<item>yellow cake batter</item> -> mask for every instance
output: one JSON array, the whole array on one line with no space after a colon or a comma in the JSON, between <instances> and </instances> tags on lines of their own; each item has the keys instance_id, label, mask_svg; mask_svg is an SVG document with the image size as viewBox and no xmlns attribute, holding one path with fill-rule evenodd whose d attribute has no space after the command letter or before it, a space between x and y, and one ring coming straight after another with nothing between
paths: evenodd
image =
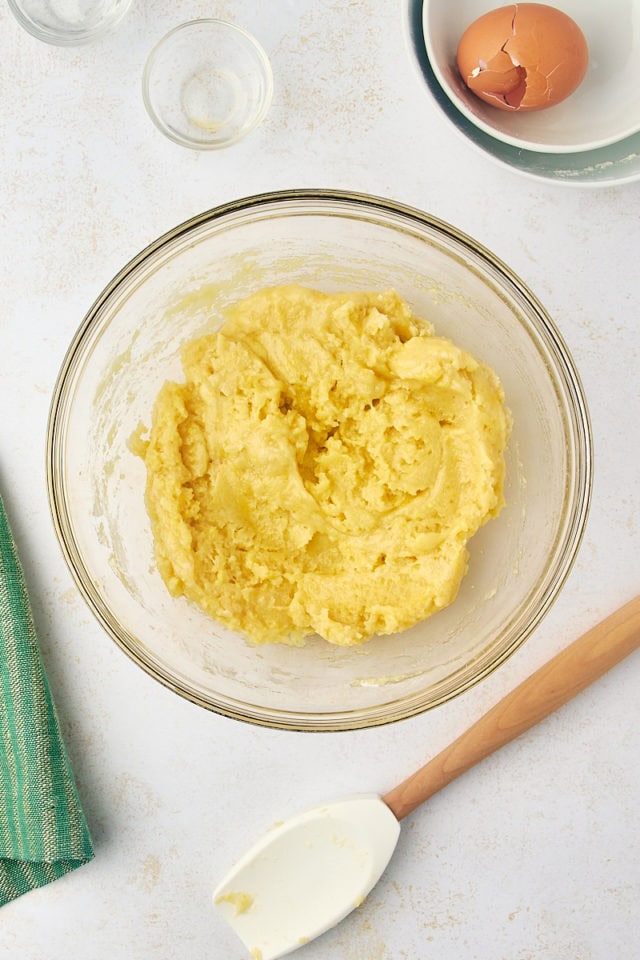
<instances>
[{"instance_id":1,"label":"yellow cake batter","mask_svg":"<svg viewBox=\"0 0 640 960\"><path fill-rule=\"evenodd\" d=\"M152 521L158 567L172 595L185 594L215 619L256 642L299 642L315 632L334 644L350 645L407 628L453 602L467 566L466 541L503 506L504 449L511 424L496 374L414 316L394 291L329 295L295 286L264 289L231 308L220 332L189 342L182 353L186 383L165 383L156 401L149 441L143 450L147 469L146 503Z\"/></svg>"}]
</instances>

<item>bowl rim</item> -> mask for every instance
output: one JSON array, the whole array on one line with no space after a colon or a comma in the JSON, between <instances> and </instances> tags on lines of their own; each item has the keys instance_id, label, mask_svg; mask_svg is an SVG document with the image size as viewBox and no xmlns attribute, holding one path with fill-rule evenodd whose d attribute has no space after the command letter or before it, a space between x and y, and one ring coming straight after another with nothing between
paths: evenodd
<instances>
[{"instance_id":1,"label":"bowl rim","mask_svg":"<svg viewBox=\"0 0 640 960\"><path fill-rule=\"evenodd\" d=\"M69 345L56 379L49 410L46 441L46 472L48 497L53 526L66 563L83 599L106 633L134 662L157 681L189 701L224 716L262 726L296 731L337 732L383 725L419 715L471 689L506 661L532 634L557 598L574 564L584 534L592 496L593 474L593 446L591 424L582 383L567 345L545 308L519 277L491 251L459 229L415 207L365 193L327 189L302 188L261 193L229 201L191 217L151 242L121 268L90 306ZM177 679L147 657L124 627L117 623L99 594L75 544L64 489L64 410L72 398L69 387L86 340L92 333L95 320L114 291L157 252L177 238L205 224L243 211L311 201L340 204L363 211L367 209L398 216L447 235L488 262L515 292L534 308L555 358L554 373L562 379L569 398L567 411L576 439L573 466L575 502L563 522L560 550L554 560L555 572L538 601L536 609L509 644L473 675L425 702L424 691L381 705L322 713L302 713L241 703L228 697L212 700Z\"/></svg>"}]
</instances>

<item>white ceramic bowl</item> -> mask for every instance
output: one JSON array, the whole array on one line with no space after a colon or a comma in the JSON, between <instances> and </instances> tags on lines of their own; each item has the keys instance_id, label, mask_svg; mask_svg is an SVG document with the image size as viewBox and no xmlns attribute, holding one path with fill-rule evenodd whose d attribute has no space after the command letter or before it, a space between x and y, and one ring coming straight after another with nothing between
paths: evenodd
<instances>
[{"instance_id":1,"label":"white ceramic bowl","mask_svg":"<svg viewBox=\"0 0 640 960\"><path fill-rule=\"evenodd\" d=\"M508 112L497 109L479 99L466 86L459 73L456 62L456 52L459 40L468 26L482 14L505 4L497 0L423 0L423 26L426 49L434 72L445 93L464 116L483 131L512 146L547 153L567 153L595 150L628 138L640 131L640 0L591 0L554 0L553 5L573 18L585 34L590 53L587 73L577 90L566 100L548 109L530 112Z\"/></svg>"},{"instance_id":2,"label":"white ceramic bowl","mask_svg":"<svg viewBox=\"0 0 640 960\"><path fill-rule=\"evenodd\" d=\"M590 189L616 186L640 180L640 132L608 146L593 150L563 154L524 150L489 135L460 112L444 91L435 74L426 51L423 27L423 0L407 0L405 7L405 28L407 43L419 76L432 100L457 132L474 148L503 167L538 181L559 183L565 186Z\"/></svg>"}]
</instances>

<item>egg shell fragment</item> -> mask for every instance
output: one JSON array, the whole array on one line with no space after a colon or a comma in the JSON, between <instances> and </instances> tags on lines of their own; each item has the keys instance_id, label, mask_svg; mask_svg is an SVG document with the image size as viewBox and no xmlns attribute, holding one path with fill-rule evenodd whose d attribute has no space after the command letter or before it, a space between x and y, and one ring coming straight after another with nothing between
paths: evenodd
<instances>
[{"instance_id":1,"label":"egg shell fragment","mask_svg":"<svg viewBox=\"0 0 640 960\"><path fill-rule=\"evenodd\" d=\"M554 105L569 97L577 88L586 74L589 56L586 40L578 25L566 13L545 4L529 3L510 5L496 9L478 18L467 28L458 45L457 56L458 69L470 90L485 102L504 110L540 110Z\"/></svg>"}]
</instances>

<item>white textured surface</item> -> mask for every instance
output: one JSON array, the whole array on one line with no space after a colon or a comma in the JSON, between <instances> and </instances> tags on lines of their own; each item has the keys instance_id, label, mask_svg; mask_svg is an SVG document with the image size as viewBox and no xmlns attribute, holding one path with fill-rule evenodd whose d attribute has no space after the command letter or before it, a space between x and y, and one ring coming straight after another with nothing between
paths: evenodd
<instances>
[{"instance_id":1,"label":"white textured surface","mask_svg":"<svg viewBox=\"0 0 640 960\"><path fill-rule=\"evenodd\" d=\"M89 47L67 50L46 47L22 32L5 8L0 14L2 125L2 278L0 294L0 481L25 564L49 676L97 849L94 863L1 909L0 956L13 960L113 959L242 960L242 946L211 909L210 892L235 859L270 824L327 799L389 788L439 749L553 653L637 591L640 538L639 399L640 185L585 192L527 180L484 159L448 127L420 81L403 36L401 4L391 0L274 0L270 3L138 0L116 33ZM580 369L591 405L596 456L594 500L584 546L558 602L533 638L493 676L461 698L418 719L367 732L313 736L256 729L201 711L162 688L131 663L102 633L81 601L62 560L49 519L43 453L49 397L68 342L93 298L117 270L147 242L182 220L219 202L256 192L296 186L354 188L417 205L470 233L509 263L536 292L559 324ZM455 783L410 819L384 879L347 923L300 951L300 960L626 960L637 954L637 907L640 890L640 752L638 748L640 660L638 653L554 717ZM165 140L144 113L139 82L147 51L169 27L202 14L228 18L254 31L272 57L276 93L265 125L227 152L191 153Z\"/></svg>"}]
</instances>

